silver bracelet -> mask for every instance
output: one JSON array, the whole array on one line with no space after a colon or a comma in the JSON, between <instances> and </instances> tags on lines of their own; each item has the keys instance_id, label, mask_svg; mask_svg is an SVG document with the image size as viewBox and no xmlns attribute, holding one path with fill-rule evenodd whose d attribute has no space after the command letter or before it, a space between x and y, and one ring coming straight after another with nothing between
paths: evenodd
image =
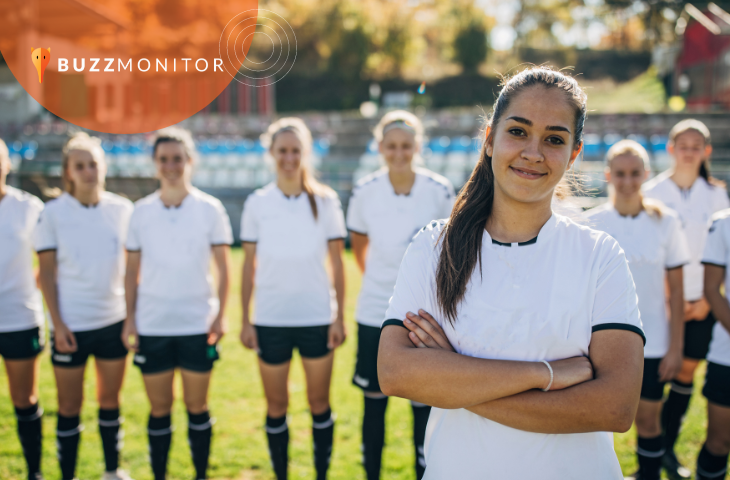
<instances>
[{"instance_id":1,"label":"silver bracelet","mask_svg":"<svg viewBox=\"0 0 730 480\"><path fill-rule=\"evenodd\" d=\"M548 367L550 374L550 381L547 387L543 389L540 389L544 392L545 392L549 391L552 386L554 378L553 370L550 364L546 360L542 360L543 363Z\"/></svg>"}]
</instances>

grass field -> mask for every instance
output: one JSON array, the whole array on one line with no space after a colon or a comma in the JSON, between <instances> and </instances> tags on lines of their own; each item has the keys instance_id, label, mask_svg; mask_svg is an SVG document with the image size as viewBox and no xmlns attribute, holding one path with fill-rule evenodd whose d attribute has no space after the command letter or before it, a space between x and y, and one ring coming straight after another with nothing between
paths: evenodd
<instances>
[{"instance_id":1,"label":"grass field","mask_svg":"<svg viewBox=\"0 0 730 480\"><path fill-rule=\"evenodd\" d=\"M265 407L255 354L244 349L238 341L240 326L239 273L243 258L241 249L234 249L232 257L234 272L227 314L230 330L221 345L221 358L214 370L209 404L212 416L217 417L209 473L210 479L273 479L263 428ZM360 279L353 257L348 251L346 259L347 291L346 315L348 338L344 346L337 350L333 381L332 408L337 414L333 455L329 479L365 479L360 462L360 428L362 412L362 394L351 383L356 347L356 326L354 322L354 310ZM123 390L122 411L124 418L125 443L122 454L122 466L137 480L152 480L148 460L146 426L149 408L144 392L140 372L130 363ZM295 356L290 383L290 479L314 478L311 439L311 418L307 408L301 364ZM406 400L393 398L389 404L382 478L404 480L414 479L410 405ZM93 368L88 368L82 421L86 426L81 442L77 475L80 480L100 479L103 469L103 458L96 420L95 381ZM16 425L4 370L0 374L0 480L24 480L25 465L16 433ZM61 478L56 460L55 431L57 409L51 364L46 350L41 361L40 396L45 413L43 425L44 433L43 471L47 480ZM168 475L169 480L191 479L194 475L187 444L187 420L183 403L178 399L173 412L174 433ZM704 398L696 392L678 450L679 459L693 468L704 437L706 421ZM616 436L616 450L625 474L633 472L636 466L634 457L635 435L633 431Z\"/></svg>"}]
</instances>

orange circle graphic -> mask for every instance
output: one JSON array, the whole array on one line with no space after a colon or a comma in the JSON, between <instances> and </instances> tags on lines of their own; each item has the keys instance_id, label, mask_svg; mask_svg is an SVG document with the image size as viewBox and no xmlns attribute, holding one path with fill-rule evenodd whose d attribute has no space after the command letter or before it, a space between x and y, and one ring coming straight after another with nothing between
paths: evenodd
<instances>
[{"instance_id":1,"label":"orange circle graphic","mask_svg":"<svg viewBox=\"0 0 730 480\"><path fill-rule=\"evenodd\" d=\"M82 127L106 133L129 134L152 131L185 120L205 107L220 94L239 72L249 50L257 24L258 0L230 0L219 2L205 0L0 0L0 52L15 77L24 89L45 108L57 116Z\"/></svg>"}]
</instances>

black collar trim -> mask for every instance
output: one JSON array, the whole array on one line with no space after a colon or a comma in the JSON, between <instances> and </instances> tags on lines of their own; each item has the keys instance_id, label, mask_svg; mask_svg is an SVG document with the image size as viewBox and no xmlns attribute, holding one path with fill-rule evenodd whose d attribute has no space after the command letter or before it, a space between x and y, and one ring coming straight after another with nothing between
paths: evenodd
<instances>
[{"instance_id":1,"label":"black collar trim","mask_svg":"<svg viewBox=\"0 0 730 480\"><path fill-rule=\"evenodd\" d=\"M520 242L519 241L518 246L524 246L528 245L535 244L537 240L537 236L532 239L524 242ZM513 245L510 243L506 243L500 242L494 239L492 239L492 244L495 244L501 246L510 247Z\"/></svg>"}]
</instances>

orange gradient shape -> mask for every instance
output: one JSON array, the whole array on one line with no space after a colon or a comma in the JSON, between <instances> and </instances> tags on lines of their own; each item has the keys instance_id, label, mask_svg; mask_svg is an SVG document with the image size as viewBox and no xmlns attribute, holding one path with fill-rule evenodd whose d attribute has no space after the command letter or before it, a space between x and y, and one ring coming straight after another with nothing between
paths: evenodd
<instances>
[{"instance_id":1,"label":"orange gradient shape","mask_svg":"<svg viewBox=\"0 0 730 480\"><path fill-rule=\"evenodd\" d=\"M223 2L198 0L0 0L0 52L19 84L44 107L57 116L82 127L106 133L129 134L151 131L181 122L204 108L226 88L243 64L254 36L239 33L256 31L259 0L227 0ZM28 50L32 51L32 61L28 62Z\"/></svg>"},{"instance_id":2,"label":"orange gradient shape","mask_svg":"<svg viewBox=\"0 0 730 480\"><path fill-rule=\"evenodd\" d=\"M31 56L32 62L36 69L37 70L39 83L43 83L43 76L46 68L51 59L50 52L50 48L46 49L40 47L35 49L31 48Z\"/></svg>"}]
</instances>

